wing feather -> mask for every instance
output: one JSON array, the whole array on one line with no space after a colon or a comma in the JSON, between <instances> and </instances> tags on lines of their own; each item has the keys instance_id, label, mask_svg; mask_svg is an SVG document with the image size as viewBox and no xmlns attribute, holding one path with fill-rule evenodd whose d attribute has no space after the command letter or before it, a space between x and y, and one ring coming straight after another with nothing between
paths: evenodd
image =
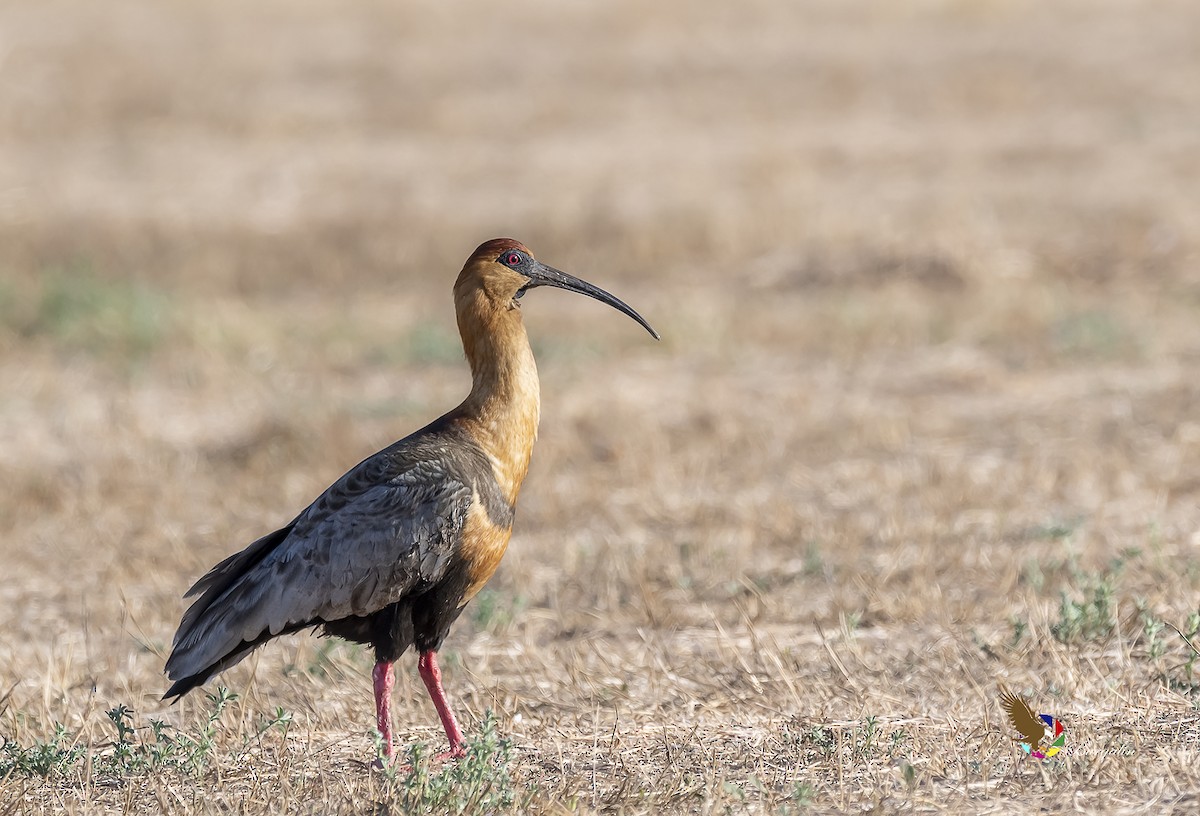
<instances>
[{"instance_id":1,"label":"wing feather","mask_svg":"<svg viewBox=\"0 0 1200 816\"><path fill-rule=\"evenodd\" d=\"M287 527L262 538L243 551L223 561L195 584L189 594L203 593L184 616L167 663L167 674L172 680L198 674L232 656L268 636L314 624L379 611L417 587L437 581L446 570L461 535L474 492L465 479L455 478L437 458L398 462L390 449L366 460L335 483Z\"/></svg>"}]
</instances>

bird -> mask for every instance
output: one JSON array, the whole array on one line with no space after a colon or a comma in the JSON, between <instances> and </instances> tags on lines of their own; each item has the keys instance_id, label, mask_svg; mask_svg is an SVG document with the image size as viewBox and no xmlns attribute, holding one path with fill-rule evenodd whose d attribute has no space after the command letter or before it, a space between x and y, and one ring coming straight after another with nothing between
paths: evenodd
<instances>
[{"instance_id":1,"label":"bird","mask_svg":"<svg viewBox=\"0 0 1200 816\"><path fill-rule=\"evenodd\" d=\"M162 698L175 701L278 636L308 629L372 647L375 660L372 676L381 763L394 756L390 701L394 680L393 664L412 646L418 653L418 670L445 731L450 750L436 756L442 760L465 756L465 739L444 693L437 654L453 622L495 572L509 544L518 495L529 468L540 417L539 378L521 313L522 297L536 287L555 287L595 298L632 318L657 340L660 336L638 312L605 290L538 261L525 245L509 237L484 241L466 261L452 288L457 322L472 379L470 394L453 410L355 465L288 523L213 566L183 596L195 599L182 616L164 671L172 684Z\"/></svg>"},{"instance_id":2,"label":"bird","mask_svg":"<svg viewBox=\"0 0 1200 816\"><path fill-rule=\"evenodd\" d=\"M1022 698L1002 688L1000 693L1002 705L1006 711L1013 727L1021 734L1021 738L1012 738L1016 742L1027 743L1032 750L1037 750L1041 741L1046 734L1046 725Z\"/></svg>"}]
</instances>

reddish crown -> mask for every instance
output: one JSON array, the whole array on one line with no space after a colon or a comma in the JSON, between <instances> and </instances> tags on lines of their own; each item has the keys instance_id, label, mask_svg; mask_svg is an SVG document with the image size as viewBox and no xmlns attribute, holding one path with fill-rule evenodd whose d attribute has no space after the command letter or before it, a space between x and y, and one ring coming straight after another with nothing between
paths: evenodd
<instances>
[{"instance_id":1,"label":"reddish crown","mask_svg":"<svg viewBox=\"0 0 1200 816\"><path fill-rule=\"evenodd\" d=\"M509 238L494 238L483 243L474 251L469 259L468 264L477 261L494 261L504 252L510 250L517 250L534 257L532 252L519 241Z\"/></svg>"}]
</instances>

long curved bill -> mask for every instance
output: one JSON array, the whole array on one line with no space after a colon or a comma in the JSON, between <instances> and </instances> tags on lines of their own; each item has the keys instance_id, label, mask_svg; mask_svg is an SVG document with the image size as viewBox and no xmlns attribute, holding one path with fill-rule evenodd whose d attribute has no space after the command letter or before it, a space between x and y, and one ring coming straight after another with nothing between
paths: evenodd
<instances>
[{"instance_id":1,"label":"long curved bill","mask_svg":"<svg viewBox=\"0 0 1200 816\"><path fill-rule=\"evenodd\" d=\"M528 274L530 281L518 294L518 298L527 289L539 286L551 286L586 295L617 309L633 319L649 332L656 339L660 339L659 335L640 314L621 300L601 288L535 260L533 269Z\"/></svg>"}]
</instances>

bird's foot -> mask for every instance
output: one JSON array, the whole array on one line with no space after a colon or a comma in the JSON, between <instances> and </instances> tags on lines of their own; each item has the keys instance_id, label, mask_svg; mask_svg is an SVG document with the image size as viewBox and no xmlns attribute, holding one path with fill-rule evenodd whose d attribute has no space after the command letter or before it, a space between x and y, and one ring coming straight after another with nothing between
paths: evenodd
<instances>
[{"instance_id":1,"label":"bird's foot","mask_svg":"<svg viewBox=\"0 0 1200 816\"><path fill-rule=\"evenodd\" d=\"M432 757L431 761L435 763L443 763L448 761L461 759L466 756L466 748L464 743L460 743L451 746L450 750L437 754Z\"/></svg>"},{"instance_id":2,"label":"bird's foot","mask_svg":"<svg viewBox=\"0 0 1200 816\"><path fill-rule=\"evenodd\" d=\"M389 753L377 757L371 764L372 770L378 772L386 772L394 774L410 774L414 769L413 765L402 761L393 755ZM466 755L466 745L461 743L451 747L450 750L436 754L429 758L429 764L434 765L440 765L449 761L463 759Z\"/></svg>"}]
</instances>

